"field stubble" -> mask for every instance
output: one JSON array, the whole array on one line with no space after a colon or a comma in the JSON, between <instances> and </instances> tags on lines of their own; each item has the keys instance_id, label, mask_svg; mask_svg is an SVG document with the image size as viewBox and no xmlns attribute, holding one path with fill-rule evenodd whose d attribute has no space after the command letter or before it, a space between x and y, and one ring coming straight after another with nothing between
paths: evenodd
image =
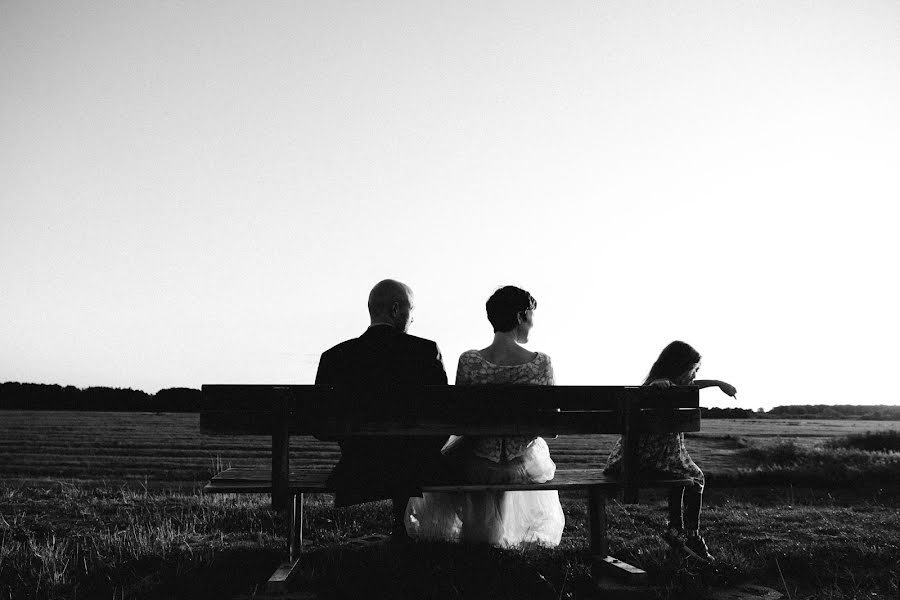
<instances>
[{"instance_id":1,"label":"field stubble","mask_svg":"<svg viewBox=\"0 0 900 600\"><path fill-rule=\"evenodd\" d=\"M267 464L269 439L199 435L196 414L52 413L0 411L0 598L220 597L246 590L265 579L282 550L280 515L270 512L264 496L206 497L196 492L210 474L230 465ZM714 569L686 562L662 543L663 497L645 490L640 505L609 504L611 542L615 555L650 570L663 597L694 597L713 586L752 580L778 588L796 598L896 598L900 565L900 488L881 475L873 482L867 472L900 475L900 454L825 448L829 440L870 430L897 429L898 423L839 421L706 420L702 432L688 435L687 446L710 480L703 516L704 532L719 561ZM415 553L370 553L380 569L373 570L354 560L349 540L374 533L386 533L390 519L386 502L335 511L327 496L311 498L307 512L310 549L307 585L351 597L360 592L445 597L532 596L545 592L556 598L572 597L588 579L584 555L586 536L584 501L578 495L563 495L567 524L563 544L559 549L504 552L440 544L418 545ZM616 437L598 436L591 438L561 438L551 441L552 454L561 468L603 463ZM337 447L297 439L291 457L326 468L337 459ZM813 476L826 459L841 465L851 458L861 462L841 480L831 473L796 486L795 479ZM389 573L404 572L399 581Z\"/></svg>"}]
</instances>

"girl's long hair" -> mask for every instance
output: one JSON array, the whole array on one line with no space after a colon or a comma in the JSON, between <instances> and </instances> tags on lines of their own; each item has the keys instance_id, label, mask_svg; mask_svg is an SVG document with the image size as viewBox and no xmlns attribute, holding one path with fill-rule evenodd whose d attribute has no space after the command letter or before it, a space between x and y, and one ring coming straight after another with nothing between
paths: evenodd
<instances>
[{"instance_id":1,"label":"girl's long hair","mask_svg":"<svg viewBox=\"0 0 900 600\"><path fill-rule=\"evenodd\" d=\"M692 366L700 361L701 357L699 353L687 343L680 341L673 341L664 348L653 365L644 382L646 384L658 379L667 379L674 382L679 377L689 370Z\"/></svg>"}]
</instances>

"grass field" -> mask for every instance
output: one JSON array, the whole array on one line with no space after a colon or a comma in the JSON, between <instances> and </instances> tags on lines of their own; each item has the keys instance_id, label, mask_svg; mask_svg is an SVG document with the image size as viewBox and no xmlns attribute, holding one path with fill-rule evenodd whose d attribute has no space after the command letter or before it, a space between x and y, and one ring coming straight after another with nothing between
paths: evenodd
<instances>
[{"instance_id":1,"label":"grass field","mask_svg":"<svg viewBox=\"0 0 900 600\"><path fill-rule=\"evenodd\" d=\"M228 465L267 464L270 439L200 435L194 414L94 413L3 411L0 422L0 598L217 598L250 593L270 572L281 556L280 517L268 510L266 497L203 497L197 491L210 474ZM668 549L658 536L664 517L662 498L644 491L641 505L609 505L612 553L650 571L661 597L692 598L717 587L746 580L766 584L793 598L900 598L900 484L900 452L866 450L875 438L851 446L846 437L900 429L898 422L764 420L704 420L702 432L688 435L687 447L710 479L703 516L704 533L719 561L713 568L689 563ZM335 511L327 497L314 498L307 513L311 542L305 586L336 597L412 595L422 597L574 597L586 584L584 502L579 496L563 496L567 524L562 547L552 550L501 551L437 544L416 546L415 552L357 548L351 541L367 534L386 533L390 521L386 502ZM562 437L550 442L552 454L561 468L603 463L615 437L598 436L589 438ZM292 447L292 460L327 467L337 459L337 447L297 438Z\"/></svg>"},{"instance_id":2,"label":"grass field","mask_svg":"<svg viewBox=\"0 0 900 600\"><path fill-rule=\"evenodd\" d=\"M210 436L199 433L198 414L163 413L0 411L0 477L9 482L35 483L61 479L81 485L130 485L138 488L191 490L221 466L262 465L269 459L270 438L263 436ZM805 448L820 445L827 439L867 431L898 429L900 424L888 421L770 420L704 420L702 432L688 434L688 447L695 460L708 473L721 473L755 464L742 455L740 439L749 441L794 440ZM554 459L560 467L603 464L617 437L611 435L586 437L564 436L549 442ZM327 469L337 461L338 447L302 437L292 438L292 459Z\"/></svg>"}]
</instances>

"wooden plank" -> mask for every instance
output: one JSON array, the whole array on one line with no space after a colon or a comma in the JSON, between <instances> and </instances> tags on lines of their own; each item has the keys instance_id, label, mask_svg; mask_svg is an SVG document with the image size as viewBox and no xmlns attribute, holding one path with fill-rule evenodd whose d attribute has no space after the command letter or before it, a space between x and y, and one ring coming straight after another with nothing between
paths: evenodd
<instances>
[{"instance_id":1,"label":"wooden plank","mask_svg":"<svg viewBox=\"0 0 900 600\"><path fill-rule=\"evenodd\" d=\"M459 492L495 490L579 489L588 486L599 486L611 490L619 488L621 484L618 479L604 474L601 469L559 469L553 480L544 483L496 484L486 484L462 482L422 486L423 491ZM266 493L272 491L270 470L263 468L231 468L216 475L204 488L205 493ZM288 487L290 493L321 493L333 491L327 484L329 471L319 470L291 469ZM683 485L685 480L680 480Z\"/></svg>"},{"instance_id":2,"label":"wooden plank","mask_svg":"<svg viewBox=\"0 0 900 600\"><path fill-rule=\"evenodd\" d=\"M644 488L649 487L653 487L657 488L662 487L681 487L693 485L693 481L689 479L679 478L668 475L645 477L639 473L635 481L636 486Z\"/></svg>"},{"instance_id":3,"label":"wooden plank","mask_svg":"<svg viewBox=\"0 0 900 600\"><path fill-rule=\"evenodd\" d=\"M252 483L250 482L237 482L225 483L209 482L203 487L203 492L207 494L222 494L226 493L233 494L248 494L252 493L267 494L271 494L271 485L270 481ZM328 490L318 490L324 492Z\"/></svg>"},{"instance_id":4,"label":"wooden plank","mask_svg":"<svg viewBox=\"0 0 900 600\"><path fill-rule=\"evenodd\" d=\"M199 422L201 433L224 435L271 435L271 408L258 407L253 410L237 410L231 411L226 408L209 409L201 412Z\"/></svg>"},{"instance_id":5,"label":"wooden plank","mask_svg":"<svg viewBox=\"0 0 900 600\"><path fill-rule=\"evenodd\" d=\"M204 493L271 493L271 471L266 468L239 468L235 467L215 475L205 487ZM516 484L520 486L533 486L533 489L573 489L598 484L610 489L621 487L622 483L619 478L604 474L601 469L558 469L553 481L541 484ZM326 485L330 470L295 467L290 470L289 489L291 493L325 493L333 491ZM640 487L666 487L691 485L691 480L662 475L651 477L641 477L636 480ZM483 491L487 486L475 484L462 484L458 485L444 484L423 488L429 491ZM501 484L490 489L504 489ZM527 489L522 487L515 489Z\"/></svg>"},{"instance_id":6,"label":"wooden plank","mask_svg":"<svg viewBox=\"0 0 900 600\"><path fill-rule=\"evenodd\" d=\"M475 423L467 423L454 419L439 421L424 416L412 417L404 422L399 419L380 419L355 423L338 421L334 419L301 425L289 421L289 434L314 435L336 437L344 435L379 436L427 436L460 434L498 436L531 435L549 437L556 435L587 435L609 433L622 433L617 413L602 411L568 411L549 415L532 415L511 413L502 418L484 415L482 421ZM255 413L220 417L214 414L207 414L202 432L229 435L266 435L271 433L271 414ZM686 409L675 414L674 418L646 418L640 429L645 432L679 432L700 431L700 409Z\"/></svg>"},{"instance_id":7,"label":"wooden plank","mask_svg":"<svg viewBox=\"0 0 900 600\"><path fill-rule=\"evenodd\" d=\"M636 484L638 464L637 450L639 442L640 429L638 427L640 415L640 408L628 397L623 396L621 412L625 426L621 442L623 449L621 465L621 476L624 486L624 503L638 503L638 489Z\"/></svg>"},{"instance_id":8,"label":"wooden plank","mask_svg":"<svg viewBox=\"0 0 900 600\"><path fill-rule=\"evenodd\" d=\"M595 563L597 570L600 574L606 574L616 578L630 585L641 586L646 586L649 582L649 578L647 573L639 568L624 562L612 556L604 556L595 559Z\"/></svg>"},{"instance_id":9,"label":"wooden plank","mask_svg":"<svg viewBox=\"0 0 900 600\"><path fill-rule=\"evenodd\" d=\"M378 429L383 434L403 433L421 435L463 432L495 435L529 433L543 434L554 433L612 433L623 431L616 415L621 413L623 395L640 402L645 426L654 430L696 430L699 426L699 394L695 387L674 387L663 391L631 386L403 386L389 389L373 390L327 386L247 386L203 385L200 422L202 431L228 433L267 433L267 415L271 415L280 395L289 392L293 397L288 409L289 433L355 433L375 435Z\"/></svg>"},{"instance_id":10,"label":"wooden plank","mask_svg":"<svg viewBox=\"0 0 900 600\"><path fill-rule=\"evenodd\" d=\"M251 467L247 468L233 467L219 473L212 478L212 481L243 480L258 480L271 481L271 473L270 469L262 467ZM330 473L330 469L313 469L295 466L290 469L290 481L314 484L317 482L324 482Z\"/></svg>"},{"instance_id":11,"label":"wooden plank","mask_svg":"<svg viewBox=\"0 0 900 600\"><path fill-rule=\"evenodd\" d=\"M332 419L302 426L292 422L291 433L313 433L329 436L356 435L367 436L428 436L460 434L498 436L539 435L613 433L617 431L618 416L613 411L579 411L555 412L540 413L509 413L500 415L476 413L467 418L442 418L438 415L426 414L410 415L404 419L381 416L355 422Z\"/></svg>"},{"instance_id":12,"label":"wooden plank","mask_svg":"<svg viewBox=\"0 0 900 600\"><path fill-rule=\"evenodd\" d=\"M614 433L618 432L618 417L614 411L574 411L516 412L511 410L505 413L472 412L467 418L424 411L403 416L382 414L365 417L341 417L321 414L316 420L302 419L297 415L290 415L287 422L290 434L315 434L321 436L364 435L370 436L419 435L427 436L456 434L462 432L472 435L536 435ZM201 415L201 431L205 433L263 435L271 433L271 413L256 411L229 413L225 411L211 411Z\"/></svg>"},{"instance_id":13,"label":"wooden plank","mask_svg":"<svg viewBox=\"0 0 900 600\"><path fill-rule=\"evenodd\" d=\"M204 384L202 388L201 411L225 408L232 410L250 410L270 408L278 399L280 394L287 389L298 400L296 411L314 413L324 406L337 409L367 408L395 410L425 405L454 410L460 407L505 409L509 405L537 408L551 406L562 409L615 409L624 390L640 400L642 408L664 408L672 406L691 407L699 406L698 388L691 386L675 386L665 389L637 386L547 386L525 385L401 385L381 388L315 385L230 385Z\"/></svg>"},{"instance_id":14,"label":"wooden plank","mask_svg":"<svg viewBox=\"0 0 900 600\"><path fill-rule=\"evenodd\" d=\"M271 472L272 484L271 503L274 510L287 509L289 500L289 435L287 422L288 406L288 398L283 396L277 399L272 415L272 453L271 457L272 463Z\"/></svg>"},{"instance_id":15,"label":"wooden plank","mask_svg":"<svg viewBox=\"0 0 900 600\"><path fill-rule=\"evenodd\" d=\"M312 391L309 386L292 386L295 395L306 398L308 393L331 394L327 402L304 402L297 407L298 411L314 414L322 406L327 406L329 411L346 411L369 410L405 413L427 406L438 412L452 412L467 408L489 412L506 410L510 405L526 408L539 408L551 406L555 408L614 408L614 403L610 398L616 387L590 386L471 385L467 386L411 386L407 385L382 388L329 386L331 391L320 390Z\"/></svg>"},{"instance_id":16,"label":"wooden plank","mask_svg":"<svg viewBox=\"0 0 900 600\"><path fill-rule=\"evenodd\" d=\"M664 409L641 409L635 419L634 428L642 432L678 432L701 431L701 413L699 408L681 407L669 407Z\"/></svg>"},{"instance_id":17,"label":"wooden plank","mask_svg":"<svg viewBox=\"0 0 900 600\"><path fill-rule=\"evenodd\" d=\"M252 482L271 482L271 472L268 468L248 467L232 467L217 474L210 479L212 483L221 483L245 481ZM621 483L620 479L614 476L604 474L602 469L580 468L571 469L557 469L554 481L578 481L602 483ZM290 469L290 479L291 485L324 486L331 469L315 469L295 466ZM683 478L677 478L662 473L658 474L644 474L637 480L641 486L656 486L683 485L690 484L691 480Z\"/></svg>"},{"instance_id":18,"label":"wooden plank","mask_svg":"<svg viewBox=\"0 0 900 600\"><path fill-rule=\"evenodd\" d=\"M514 483L502 484L470 483L450 485L423 485L421 489L425 492L473 492L496 491L524 491L547 490L570 490L583 489L588 486L617 491L622 486L616 481L599 482L579 480L555 479L544 483Z\"/></svg>"},{"instance_id":19,"label":"wooden plank","mask_svg":"<svg viewBox=\"0 0 900 600\"><path fill-rule=\"evenodd\" d=\"M266 589L270 592L284 593L288 592L290 583L300 571L300 559L298 559L288 561L281 564L277 569L270 577L267 583Z\"/></svg>"}]
</instances>

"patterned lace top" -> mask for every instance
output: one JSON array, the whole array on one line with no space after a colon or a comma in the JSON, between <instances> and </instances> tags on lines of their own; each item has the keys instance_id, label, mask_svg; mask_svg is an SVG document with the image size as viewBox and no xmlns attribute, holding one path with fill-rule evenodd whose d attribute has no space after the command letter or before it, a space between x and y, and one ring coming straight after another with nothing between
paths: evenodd
<instances>
[{"instance_id":1,"label":"patterned lace top","mask_svg":"<svg viewBox=\"0 0 900 600\"><path fill-rule=\"evenodd\" d=\"M538 351L532 360L524 364L508 366L494 364L484 359L478 350L469 350L460 355L456 378L456 385L479 384L511 384L554 385L554 376L550 357ZM523 455L536 438L524 436L502 437L467 437L473 454L496 462L507 461Z\"/></svg>"}]
</instances>

